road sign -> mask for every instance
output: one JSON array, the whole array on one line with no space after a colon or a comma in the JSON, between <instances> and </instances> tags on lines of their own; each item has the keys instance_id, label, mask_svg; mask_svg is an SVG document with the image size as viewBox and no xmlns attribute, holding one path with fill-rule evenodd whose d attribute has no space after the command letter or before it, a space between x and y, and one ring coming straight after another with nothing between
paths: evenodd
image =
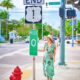
<instances>
[{"instance_id":1,"label":"road sign","mask_svg":"<svg viewBox=\"0 0 80 80\"><path fill-rule=\"evenodd\" d=\"M44 4L44 0L23 0L24 5L40 5Z\"/></svg>"},{"instance_id":2,"label":"road sign","mask_svg":"<svg viewBox=\"0 0 80 80\"><path fill-rule=\"evenodd\" d=\"M26 6L25 9L25 22L28 23L41 23L42 21L42 6Z\"/></svg>"},{"instance_id":3,"label":"road sign","mask_svg":"<svg viewBox=\"0 0 80 80\"><path fill-rule=\"evenodd\" d=\"M50 2L47 4L52 5L60 5L60 2Z\"/></svg>"},{"instance_id":4,"label":"road sign","mask_svg":"<svg viewBox=\"0 0 80 80\"><path fill-rule=\"evenodd\" d=\"M35 30L31 30L30 33L30 55L35 56L37 56L38 48L38 32Z\"/></svg>"}]
</instances>

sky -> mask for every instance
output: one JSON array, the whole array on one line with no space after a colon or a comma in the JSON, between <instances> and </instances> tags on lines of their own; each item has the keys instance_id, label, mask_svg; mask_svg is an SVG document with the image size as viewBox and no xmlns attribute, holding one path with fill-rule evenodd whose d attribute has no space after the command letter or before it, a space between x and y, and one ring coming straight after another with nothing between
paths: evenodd
<instances>
[{"instance_id":1,"label":"sky","mask_svg":"<svg viewBox=\"0 0 80 80\"><path fill-rule=\"evenodd\" d=\"M53 6L55 5L51 6L47 6L47 8L44 3L43 8L43 23L46 23L54 27L54 28L58 28L60 25L60 20L59 13L59 9L60 5L57 5ZM15 19L19 20L20 18L25 17L25 5L23 4L23 0L12 0L12 1L15 6L15 8L9 11L10 19ZM80 19L80 11L79 13L77 9L76 9L78 14L77 18L78 16L78 19ZM47 2L53 2L53 0L45 0L45 4ZM54 0L54 3L56 1L60 2L62 0ZM67 5L67 7L73 7L71 5ZM2 9L4 9L0 7L0 11ZM0 0L1 1L3 0Z\"/></svg>"}]
</instances>

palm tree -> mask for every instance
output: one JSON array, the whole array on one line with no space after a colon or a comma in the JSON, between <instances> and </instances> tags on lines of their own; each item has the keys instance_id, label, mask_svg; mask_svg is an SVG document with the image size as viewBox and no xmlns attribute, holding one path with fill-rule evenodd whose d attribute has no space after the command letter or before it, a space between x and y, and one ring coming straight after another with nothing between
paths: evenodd
<instances>
[{"instance_id":1,"label":"palm tree","mask_svg":"<svg viewBox=\"0 0 80 80\"><path fill-rule=\"evenodd\" d=\"M12 2L10 1L12 0L2 0L4 1L0 2L0 6L5 7L7 10L8 14L6 24L6 36L7 38L8 28L8 24L9 14L8 10L14 8L14 6Z\"/></svg>"},{"instance_id":2,"label":"palm tree","mask_svg":"<svg viewBox=\"0 0 80 80\"><path fill-rule=\"evenodd\" d=\"M11 7L11 9L15 7L14 6L12 2L10 1L12 0L3 0L0 4L0 6L7 8L7 12Z\"/></svg>"}]
</instances>

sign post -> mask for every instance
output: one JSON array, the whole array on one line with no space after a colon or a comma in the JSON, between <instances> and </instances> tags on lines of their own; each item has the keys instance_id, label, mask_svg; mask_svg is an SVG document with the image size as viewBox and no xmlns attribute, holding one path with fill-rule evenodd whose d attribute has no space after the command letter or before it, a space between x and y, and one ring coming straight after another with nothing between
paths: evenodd
<instances>
[{"instance_id":1,"label":"sign post","mask_svg":"<svg viewBox=\"0 0 80 80\"><path fill-rule=\"evenodd\" d=\"M37 30L34 30L34 29L30 31L30 55L33 56L33 80L35 80L35 56L37 56L38 50L38 34ZM34 28L34 23L33 26Z\"/></svg>"},{"instance_id":2,"label":"sign post","mask_svg":"<svg viewBox=\"0 0 80 80\"><path fill-rule=\"evenodd\" d=\"M0 37L1 35L1 18L0 20Z\"/></svg>"},{"instance_id":3,"label":"sign post","mask_svg":"<svg viewBox=\"0 0 80 80\"><path fill-rule=\"evenodd\" d=\"M60 35L60 60L59 65L65 65L65 0L61 0L61 6L63 9L63 13L64 13L62 17L61 18L61 22Z\"/></svg>"},{"instance_id":4,"label":"sign post","mask_svg":"<svg viewBox=\"0 0 80 80\"><path fill-rule=\"evenodd\" d=\"M72 17L72 47L74 47L74 19Z\"/></svg>"},{"instance_id":5,"label":"sign post","mask_svg":"<svg viewBox=\"0 0 80 80\"><path fill-rule=\"evenodd\" d=\"M42 23L42 6L40 6L44 4L44 0L23 0L24 5L28 5L25 7L25 23L32 24L33 24L33 28L30 32L30 55L33 56L33 80L35 80L35 56L37 56L38 50L38 34L37 29L36 31L34 27L35 23Z\"/></svg>"}]
</instances>

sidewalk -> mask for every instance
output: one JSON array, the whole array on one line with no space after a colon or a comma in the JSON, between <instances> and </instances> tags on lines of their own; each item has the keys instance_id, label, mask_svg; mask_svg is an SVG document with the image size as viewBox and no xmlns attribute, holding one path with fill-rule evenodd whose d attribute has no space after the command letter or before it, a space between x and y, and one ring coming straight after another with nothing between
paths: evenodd
<instances>
[{"instance_id":1,"label":"sidewalk","mask_svg":"<svg viewBox=\"0 0 80 80\"><path fill-rule=\"evenodd\" d=\"M60 66L58 65L59 61L59 54L60 56L59 51L60 51L58 47L58 50L56 51L58 51L56 55L55 69L55 73L54 80L80 80L80 45L79 47L77 46L73 47L73 48L69 45L66 46L65 54L66 58L65 57L66 61L65 59L66 65L67 66ZM32 63L30 66L26 67L26 66L23 68L22 69L23 73L22 78L22 80L33 80L33 72L31 71L33 71L32 67ZM44 77L43 72L43 67L41 62L43 62L41 61L37 63L36 64L36 80L48 80ZM5 80L9 80L9 75L8 78L4 79ZM40 52L39 54L41 54Z\"/></svg>"},{"instance_id":2,"label":"sidewalk","mask_svg":"<svg viewBox=\"0 0 80 80\"><path fill-rule=\"evenodd\" d=\"M65 51L67 52L65 52L66 60L66 66L59 66L58 64L59 60L58 62L59 58L58 60L59 56L59 54L57 54L57 59L56 57L57 60L55 64L55 75L53 79L54 80L80 80L80 45L79 47L77 46L73 47L73 48L69 45L68 47L68 44ZM42 63L36 63L36 80L46 80L46 79L43 74L43 70ZM31 77L26 80L33 80L33 76L31 74ZM59 53L58 51L57 53Z\"/></svg>"}]
</instances>

